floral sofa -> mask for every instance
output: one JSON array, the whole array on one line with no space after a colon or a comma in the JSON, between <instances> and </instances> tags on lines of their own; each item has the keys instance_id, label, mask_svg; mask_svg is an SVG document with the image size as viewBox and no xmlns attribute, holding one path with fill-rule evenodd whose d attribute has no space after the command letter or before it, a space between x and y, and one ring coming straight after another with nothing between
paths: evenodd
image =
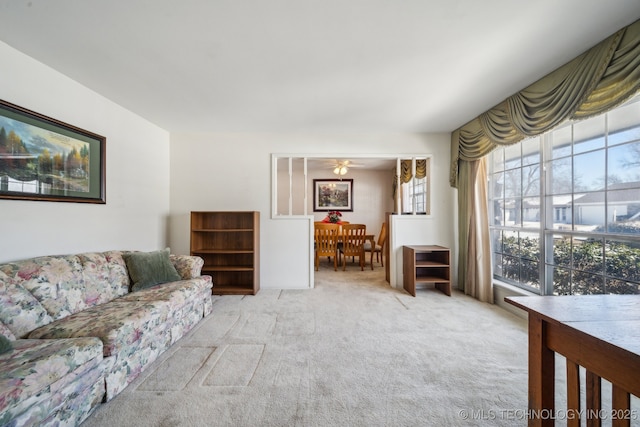
<instances>
[{"instance_id":1,"label":"floral sofa","mask_svg":"<svg viewBox=\"0 0 640 427\"><path fill-rule=\"evenodd\" d=\"M0 381L0 426L51 425L79 425L100 403L116 396L152 362L212 310L211 276L200 276L203 260L199 257L170 255L167 250L148 253L115 251L59 256L45 256L0 265L0 345ZM172 270L168 276L156 283L132 278L135 257L148 254L165 259L163 267Z\"/></svg>"}]
</instances>

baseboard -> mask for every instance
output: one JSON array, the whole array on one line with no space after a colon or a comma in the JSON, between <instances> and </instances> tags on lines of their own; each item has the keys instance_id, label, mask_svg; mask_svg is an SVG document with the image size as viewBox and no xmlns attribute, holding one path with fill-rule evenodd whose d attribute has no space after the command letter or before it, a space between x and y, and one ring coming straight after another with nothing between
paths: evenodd
<instances>
[{"instance_id":1,"label":"baseboard","mask_svg":"<svg viewBox=\"0 0 640 427\"><path fill-rule=\"evenodd\" d=\"M535 294L506 283L494 280L493 284L494 302L496 305L522 318L527 318L526 312L504 301L504 298L508 296L534 296Z\"/></svg>"}]
</instances>

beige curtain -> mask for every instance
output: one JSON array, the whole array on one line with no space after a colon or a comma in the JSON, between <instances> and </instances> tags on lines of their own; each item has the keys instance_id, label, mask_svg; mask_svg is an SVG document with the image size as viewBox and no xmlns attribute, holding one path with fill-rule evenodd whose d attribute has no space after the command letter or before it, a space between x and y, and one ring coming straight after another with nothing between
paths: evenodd
<instances>
[{"instance_id":1,"label":"beige curtain","mask_svg":"<svg viewBox=\"0 0 640 427\"><path fill-rule=\"evenodd\" d=\"M460 253L458 267L458 287L467 294L483 302L493 303L493 295L491 261L489 226L487 199L487 183L486 160L483 158L477 161L465 162L460 167L460 189L458 193L458 203L460 208L459 229L459 243Z\"/></svg>"},{"instance_id":2,"label":"beige curtain","mask_svg":"<svg viewBox=\"0 0 640 427\"><path fill-rule=\"evenodd\" d=\"M482 259L481 265L476 265L479 255L472 250L486 250L484 257L490 258L488 233L481 227L474 226L481 217L479 211L483 202L486 210L486 190L480 191L482 169L478 161L498 146L513 144L527 137L541 134L555 127L568 119L583 119L606 112L628 100L640 91L640 20L620 30L589 50L535 83L512 96L453 132L451 142L450 185L459 189L459 285L468 293L482 299L491 285L486 283L485 266L491 261ZM465 253L468 244L470 254Z\"/></svg>"}]
</instances>

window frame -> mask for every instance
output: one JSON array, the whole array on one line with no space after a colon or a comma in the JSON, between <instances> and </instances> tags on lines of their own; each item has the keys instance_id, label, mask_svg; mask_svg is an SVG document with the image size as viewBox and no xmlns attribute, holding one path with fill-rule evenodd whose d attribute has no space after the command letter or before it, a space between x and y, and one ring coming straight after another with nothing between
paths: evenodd
<instances>
[{"instance_id":1,"label":"window frame","mask_svg":"<svg viewBox=\"0 0 640 427\"><path fill-rule=\"evenodd\" d=\"M612 184L609 163L610 151L626 145L628 150L639 153L638 159L630 163L640 162L640 153L635 144L640 145L640 116L628 127L609 131L609 114L615 114L615 109L608 113L578 122L568 122L545 134L494 150L488 157L488 190L492 264L494 280L502 281L530 292L546 295L554 295L565 289L570 293L613 293L620 289L640 294L640 268L627 270L632 277L613 276L609 264L613 246L623 250L630 248L640 255L640 233L631 222L627 232L616 232L609 224L618 224L612 192L627 188L632 197L626 201L624 217L640 218L640 211L629 213L629 206L640 205L640 197L633 199L633 191L640 193L640 173L634 182L632 172L620 179L628 186ZM536 141L540 179L538 199L540 220L537 227L526 224L523 200L531 196L525 195L523 171L530 163L524 160L532 155L523 153L523 145ZM531 286L523 282L523 260L529 261L522 249L522 235L538 234L538 286ZM583 189L577 185L580 177L576 164L589 156L603 164L603 173L592 167L600 176L600 181L591 181ZM518 194L509 194L506 181L508 172L520 171ZM579 222L582 205L592 210L592 217L602 217L602 224ZM557 264L559 246L568 251L566 264ZM512 223L508 223L508 203L514 204L515 214ZM640 95L618 108L624 108L636 103L636 111L640 106ZM566 169L559 173L556 169L560 167L569 168L570 179L566 181ZM517 269L508 263L517 258ZM568 275L568 286L564 286L563 275ZM588 255L591 264L580 258ZM561 177L559 181L554 181L554 174ZM598 125L602 130L602 136L597 131ZM582 171L589 170L582 163ZM592 268L599 265L599 272ZM584 203L576 205L582 198ZM512 155L519 152L519 157Z\"/></svg>"}]
</instances>

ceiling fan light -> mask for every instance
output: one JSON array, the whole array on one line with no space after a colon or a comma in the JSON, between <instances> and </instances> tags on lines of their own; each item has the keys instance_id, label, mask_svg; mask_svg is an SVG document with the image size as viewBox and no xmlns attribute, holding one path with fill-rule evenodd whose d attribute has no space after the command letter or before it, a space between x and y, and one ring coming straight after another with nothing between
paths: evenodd
<instances>
[{"instance_id":1,"label":"ceiling fan light","mask_svg":"<svg viewBox=\"0 0 640 427\"><path fill-rule=\"evenodd\" d=\"M334 174L339 175L345 175L348 171L347 167L345 166L338 166L333 170Z\"/></svg>"}]
</instances>

